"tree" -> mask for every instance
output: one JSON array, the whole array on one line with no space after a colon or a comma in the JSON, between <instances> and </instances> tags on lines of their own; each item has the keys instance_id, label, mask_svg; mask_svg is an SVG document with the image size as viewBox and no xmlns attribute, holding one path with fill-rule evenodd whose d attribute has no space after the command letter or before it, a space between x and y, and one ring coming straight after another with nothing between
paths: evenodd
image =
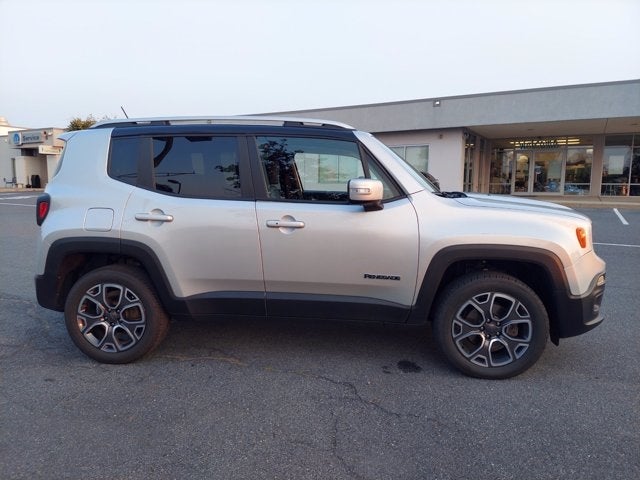
<instances>
[{"instance_id":1,"label":"tree","mask_svg":"<svg viewBox=\"0 0 640 480\"><path fill-rule=\"evenodd\" d=\"M78 117L74 117L70 122L65 131L71 131L82 130L87 129L96 123L96 119L91 114L85 119Z\"/></svg>"}]
</instances>

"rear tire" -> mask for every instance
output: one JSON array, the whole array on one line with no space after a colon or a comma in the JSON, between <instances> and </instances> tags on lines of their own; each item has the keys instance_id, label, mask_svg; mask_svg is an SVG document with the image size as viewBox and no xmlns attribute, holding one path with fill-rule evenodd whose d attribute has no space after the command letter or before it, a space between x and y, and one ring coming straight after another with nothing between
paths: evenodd
<instances>
[{"instance_id":1,"label":"rear tire","mask_svg":"<svg viewBox=\"0 0 640 480\"><path fill-rule=\"evenodd\" d=\"M135 268L121 265L112 265L97 269L81 277L71 288L65 304L65 323L72 340L80 350L88 356L102 363L120 364L134 361L149 353L159 345L166 335L169 325L169 318L162 307L148 278L144 273Z\"/></svg>"},{"instance_id":2,"label":"rear tire","mask_svg":"<svg viewBox=\"0 0 640 480\"><path fill-rule=\"evenodd\" d=\"M466 375L488 379L502 379L516 376L531 367L541 356L545 348L549 332L549 321L547 312L541 300L531 288L516 278L502 273L484 271L466 275L453 281L440 296L433 323L434 336L448 361Z\"/></svg>"}]
</instances>

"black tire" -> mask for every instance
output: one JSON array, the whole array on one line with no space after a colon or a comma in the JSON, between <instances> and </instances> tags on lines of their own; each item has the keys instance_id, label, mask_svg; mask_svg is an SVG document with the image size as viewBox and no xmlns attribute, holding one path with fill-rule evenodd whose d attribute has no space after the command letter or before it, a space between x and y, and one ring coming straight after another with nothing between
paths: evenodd
<instances>
[{"instance_id":1,"label":"black tire","mask_svg":"<svg viewBox=\"0 0 640 480\"><path fill-rule=\"evenodd\" d=\"M71 288L65 304L65 323L72 340L80 350L88 356L102 363L120 364L134 361L149 353L159 345L168 331L169 319L161 305L147 276L136 268L120 265L113 265L97 269L81 277Z\"/></svg>"},{"instance_id":2,"label":"black tire","mask_svg":"<svg viewBox=\"0 0 640 480\"><path fill-rule=\"evenodd\" d=\"M447 286L439 298L433 321L434 336L448 361L462 372L473 377L489 379L502 379L516 376L531 367L541 356L546 345L549 329L548 315L543 303L533 290L521 281L509 275L496 272L485 271L468 274L457 279Z\"/></svg>"}]
</instances>

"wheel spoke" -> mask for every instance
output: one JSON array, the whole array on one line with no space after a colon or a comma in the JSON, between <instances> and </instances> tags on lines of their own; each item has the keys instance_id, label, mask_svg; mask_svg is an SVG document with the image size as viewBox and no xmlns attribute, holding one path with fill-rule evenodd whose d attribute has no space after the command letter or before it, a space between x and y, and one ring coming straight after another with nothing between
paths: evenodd
<instances>
[{"instance_id":1,"label":"wheel spoke","mask_svg":"<svg viewBox=\"0 0 640 480\"><path fill-rule=\"evenodd\" d=\"M124 286L112 283L97 284L86 291L79 304L76 317L79 330L87 341L97 348L103 351L113 353L126 350L135 345L143 336L146 326L146 319L142 303L135 293Z\"/></svg>"},{"instance_id":2,"label":"wheel spoke","mask_svg":"<svg viewBox=\"0 0 640 480\"><path fill-rule=\"evenodd\" d=\"M124 287L120 285L112 284L103 284L103 301L104 305L108 308L113 309L119 308L123 300L124 291Z\"/></svg>"},{"instance_id":3,"label":"wheel spoke","mask_svg":"<svg viewBox=\"0 0 640 480\"><path fill-rule=\"evenodd\" d=\"M457 348L469 361L477 365L487 367L500 367L513 362L521 357L527 350L532 337L532 323L529 313L522 303L512 296L497 292L485 292L471 298L461 306L452 322L451 333Z\"/></svg>"},{"instance_id":4,"label":"wheel spoke","mask_svg":"<svg viewBox=\"0 0 640 480\"><path fill-rule=\"evenodd\" d=\"M143 306L136 298L135 302L128 305L120 312L119 328L125 331L128 336L132 341L136 342L141 338L144 333L146 325L146 321Z\"/></svg>"},{"instance_id":5,"label":"wheel spoke","mask_svg":"<svg viewBox=\"0 0 640 480\"><path fill-rule=\"evenodd\" d=\"M131 333L130 330L119 325L112 327L110 326L105 336L104 341L100 347L101 350L108 352L116 352L126 350L135 344L137 340Z\"/></svg>"}]
</instances>

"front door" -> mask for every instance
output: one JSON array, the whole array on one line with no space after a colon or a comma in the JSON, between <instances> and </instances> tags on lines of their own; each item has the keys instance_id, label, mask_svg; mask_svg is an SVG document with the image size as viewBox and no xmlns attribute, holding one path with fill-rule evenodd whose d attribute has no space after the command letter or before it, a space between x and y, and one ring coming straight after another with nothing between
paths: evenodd
<instances>
[{"instance_id":1,"label":"front door","mask_svg":"<svg viewBox=\"0 0 640 480\"><path fill-rule=\"evenodd\" d=\"M257 145L268 198L257 202L257 218L261 244L268 314L277 316L367 319L404 321L412 303L416 284L418 253L418 235L417 216L412 205L372 161L363 161L358 144L353 141L307 138L257 137ZM347 181L362 176L382 180L385 186L384 210L366 212L362 206L349 204L347 197Z\"/></svg>"}]
</instances>

